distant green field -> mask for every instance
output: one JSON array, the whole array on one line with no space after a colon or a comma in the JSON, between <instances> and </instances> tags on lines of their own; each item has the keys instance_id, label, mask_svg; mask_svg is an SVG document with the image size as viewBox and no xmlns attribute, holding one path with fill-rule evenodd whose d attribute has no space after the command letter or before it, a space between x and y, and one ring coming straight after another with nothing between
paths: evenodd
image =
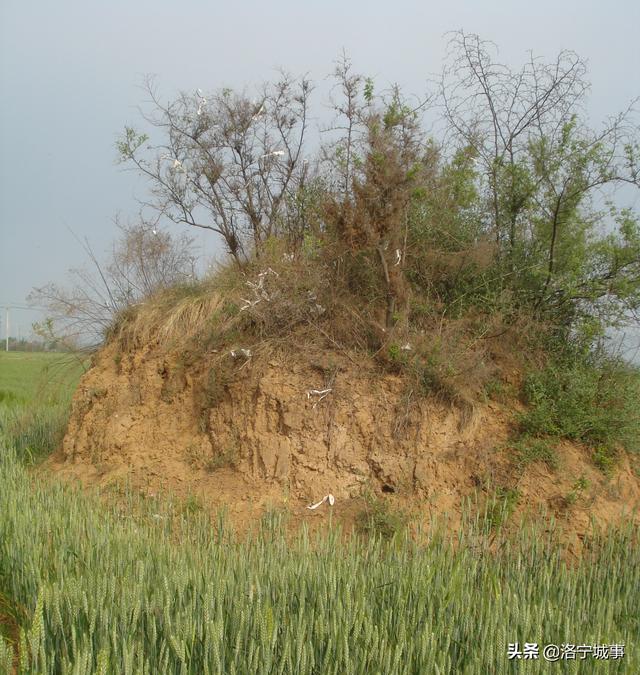
<instances>
[{"instance_id":1,"label":"distant green field","mask_svg":"<svg viewBox=\"0 0 640 675\"><path fill-rule=\"evenodd\" d=\"M7 404L25 404L33 402L46 403L56 403L68 400L79 377L84 370L81 359L72 354L44 352L0 352L0 402Z\"/></svg>"},{"instance_id":2,"label":"distant green field","mask_svg":"<svg viewBox=\"0 0 640 675\"><path fill-rule=\"evenodd\" d=\"M50 353L0 352L0 435L9 439L20 457L29 463L35 462L49 454L59 446L65 430L71 398L80 376L84 370L83 360L72 354Z\"/></svg>"}]
</instances>

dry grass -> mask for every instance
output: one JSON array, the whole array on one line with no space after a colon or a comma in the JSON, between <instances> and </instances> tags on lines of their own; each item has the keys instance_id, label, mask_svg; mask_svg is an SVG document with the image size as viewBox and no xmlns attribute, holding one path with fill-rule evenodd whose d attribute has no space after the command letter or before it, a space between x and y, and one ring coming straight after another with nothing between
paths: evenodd
<instances>
[{"instance_id":1,"label":"dry grass","mask_svg":"<svg viewBox=\"0 0 640 675\"><path fill-rule=\"evenodd\" d=\"M523 335L531 335L531 326L508 330L509 322L500 315L467 312L463 318L451 318L444 309L424 298L414 301L407 320L390 329L384 327L384 298L380 297L374 279L356 279L351 272L356 261L331 251L287 253L282 242L275 241L260 257L242 268L232 264L220 266L211 277L196 284L178 287L159 293L120 316L112 328L112 336L125 352L148 344L158 345L175 354L184 367L201 372L203 403L220 395L219 387L212 387L210 374L215 372L231 379L243 360L228 364L230 351L248 350L254 360L267 358L275 352L304 354L328 349L340 352L353 363L376 363L384 369L405 376L410 399L433 396L459 409L461 430L472 428L477 401L484 399L486 385L496 374L505 351L514 352L512 341L523 342ZM509 348L500 349L502 342L509 343Z\"/></svg>"},{"instance_id":2,"label":"dry grass","mask_svg":"<svg viewBox=\"0 0 640 675\"><path fill-rule=\"evenodd\" d=\"M123 351L128 351L140 345L152 342L171 347L185 338L196 334L201 331L221 307L223 301L220 295L206 283L185 287L180 287L156 294L143 303L130 308L116 319L111 334L119 343Z\"/></svg>"}]
</instances>

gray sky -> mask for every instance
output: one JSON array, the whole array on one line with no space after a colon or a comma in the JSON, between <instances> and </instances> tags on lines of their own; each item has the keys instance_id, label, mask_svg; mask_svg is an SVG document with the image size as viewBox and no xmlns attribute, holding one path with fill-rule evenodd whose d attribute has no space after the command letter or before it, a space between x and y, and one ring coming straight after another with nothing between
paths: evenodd
<instances>
[{"instance_id":1,"label":"gray sky","mask_svg":"<svg viewBox=\"0 0 640 675\"><path fill-rule=\"evenodd\" d=\"M334 60L345 48L358 70L382 85L397 81L409 93L424 93L428 77L441 69L447 31L462 28L498 43L503 61L517 66L529 52L552 59L562 48L572 49L588 60L593 85L589 112L595 121L626 106L640 91L640 50L637 33L640 22L640 3L636 1L530 1L502 0L430 2L322 1L221 2L149 0L97 2L73 0L48 1L2 0L0 7L0 303L23 303L31 288L52 281L64 283L67 269L84 264L85 256L70 231L89 239L97 253L106 250L115 235L114 214L136 215L136 196L144 197L144 183L115 164L114 141L126 123L141 123L136 108L144 99L140 86L144 74L156 74L161 93L169 99L180 90L210 90L222 86L242 87L271 77L276 66L320 80L330 72ZM12 320L24 335L37 314L15 310ZM216 240L198 233L197 239L209 256L214 253Z\"/></svg>"}]
</instances>

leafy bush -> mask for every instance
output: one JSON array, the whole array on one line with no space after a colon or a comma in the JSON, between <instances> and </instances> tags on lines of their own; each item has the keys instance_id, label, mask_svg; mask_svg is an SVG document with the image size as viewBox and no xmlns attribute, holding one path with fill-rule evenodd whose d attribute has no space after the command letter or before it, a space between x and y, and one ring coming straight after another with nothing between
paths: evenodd
<instances>
[{"instance_id":1,"label":"leafy bush","mask_svg":"<svg viewBox=\"0 0 640 675\"><path fill-rule=\"evenodd\" d=\"M520 416L520 425L523 432L532 436L557 436L579 441L593 447L611 448L619 444L629 450L637 450L640 437L640 416L638 412L638 399L640 392L640 377L637 370L613 358L601 356L597 358L578 357L551 361L545 368L529 374L523 383L523 398L529 409Z\"/></svg>"},{"instance_id":2,"label":"leafy bush","mask_svg":"<svg viewBox=\"0 0 640 675\"><path fill-rule=\"evenodd\" d=\"M239 458L239 453L236 445L230 445L216 453L205 462L205 469L210 472L213 472L221 468L235 467Z\"/></svg>"},{"instance_id":3,"label":"leafy bush","mask_svg":"<svg viewBox=\"0 0 640 675\"><path fill-rule=\"evenodd\" d=\"M617 458L616 450L605 446L600 446L594 449L592 457L593 461L597 468L601 470L605 475L609 475L614 468Z\"/></svg>"},{"instance_id":4,"label":"leafy bush","mask_svg":"<svg viewBox=\"0 0 640 675\"><path fill-rule=\"evenodd\" d=\"M583 495L585 491L589 488L589 481L582 475L574 484L571 491L566 495L564 499L566 506L571 506L575 504Z\"/></svg>"}]
</instances>

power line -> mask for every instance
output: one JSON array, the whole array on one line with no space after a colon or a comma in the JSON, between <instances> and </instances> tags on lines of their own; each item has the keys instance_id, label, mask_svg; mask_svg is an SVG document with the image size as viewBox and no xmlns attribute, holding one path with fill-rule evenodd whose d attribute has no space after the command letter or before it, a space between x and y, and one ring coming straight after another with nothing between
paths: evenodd
<instances>
[{"instance_id":1,"label":"power line","mask_svg":"<svg viewBox=\"0 0 640 675\"><path fill-rule=\"evenodd\" d=\"M15 303L8 303L0 302L0 307L30 311L35 310L47 310L47 308L42 306L32 305L28 306Z\"/></svg>"},{"instance_id":2,"label":"power line","mask_svg":"<svg viewBox=\"0 0 640 675\"><path fill-rule=\"evenodd\" d=\"M4 307L5 311L5 351L9 352L10 332L10 310L21 310L30 311L45 310L46 308L38 306L27 306L16 303L0 303L0 307ZM20 326L17 326L19 337Z\"/></svg>"}]
</instances>

